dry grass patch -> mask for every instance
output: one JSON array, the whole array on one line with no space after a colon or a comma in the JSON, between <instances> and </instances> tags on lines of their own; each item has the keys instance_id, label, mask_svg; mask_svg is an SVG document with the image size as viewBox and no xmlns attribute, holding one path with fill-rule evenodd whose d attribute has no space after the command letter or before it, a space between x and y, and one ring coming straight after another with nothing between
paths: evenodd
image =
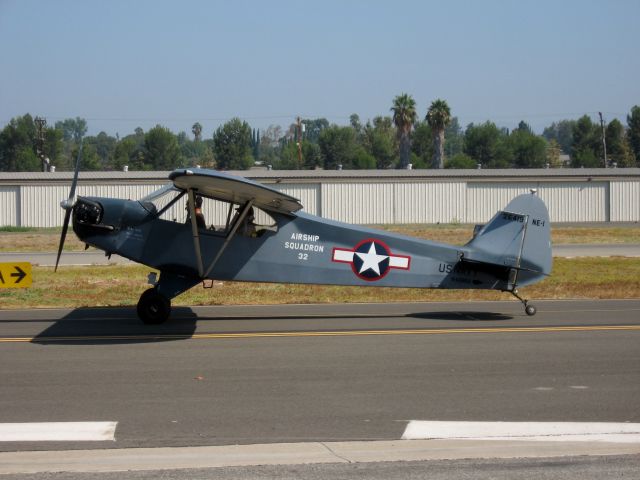
<instances>
[{"instance_id":1,"label":"dry grass patch","mask_svg":"<svg viewBox=\"0 0 640 480\"><path fill-rule=\"evenodd\" d=\"M493 291L469 290L437 290L423 289L275 284L224 282L211 289L196 287L173 300L174 305L216 305L320 303L441 301L504 300L512 298L509 294ZM135 306L142 291L150 287L146 284L149 267L114 265L110 266L61 267L56 275L51 267L33 267L33 285L30 289L0 290L0 308L119 306ZM523 296L533 299L591 298L640 298L640 258L586 258L564 259L555 259L553 275L540 283L522 290Z\"/></svg>"}]
</instances>

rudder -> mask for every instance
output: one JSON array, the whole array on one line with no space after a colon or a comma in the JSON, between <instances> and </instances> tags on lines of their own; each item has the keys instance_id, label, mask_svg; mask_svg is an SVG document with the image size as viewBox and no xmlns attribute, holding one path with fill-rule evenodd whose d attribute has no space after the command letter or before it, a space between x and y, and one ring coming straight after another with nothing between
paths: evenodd
<instances>
[{"instance_id":1,"label":"rudder","mask_svg":"<svg viewBox=\"0 0 640 480\"><path fill-rule=\"evenodd\" d=\"M512 269L512 274L509 282L513 288L517 285L525 285L537 282L551 273L552 259L549 214L544 202L533 192L529 194L520 195L512 200L503 211L499 211L478 233L465 247L463 252L465 260L503 266Z\"/></svg>"}]
</instances>

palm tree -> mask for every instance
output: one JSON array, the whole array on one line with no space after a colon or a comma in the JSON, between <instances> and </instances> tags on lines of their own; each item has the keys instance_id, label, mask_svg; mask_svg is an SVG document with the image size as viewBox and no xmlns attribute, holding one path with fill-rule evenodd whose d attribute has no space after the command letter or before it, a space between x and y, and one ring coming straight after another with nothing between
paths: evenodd
<instances>
[{"instance_id":1,"label":"palm tree","mask_svg":"<svg viewBox=\"0 0 640 480\"><path fill-rule=\"evenodd\" d=\"M443 168L444 156L445 128L451 123L451 114L449 106L445 100L437 99L430 106L426 115L426 120L432 129L434 142L434 147L433 168Z\"/></svg>"},{"instance_id":2,"label":"palm tree","mask_svg":"<svg viewBox=\"0 0 640 480\"><path fill-rule=\"evenodd\" d=\"M400 164L401 168L407 168L409 162L410 140L410 133L413 125L417 119L416 106L415 100L409 95L405 93L395 97L393 103L391 110L393 113L393 121L397 129L397 134L400 141Z\"/></svg>"},{"instance_id":3,"label":"palm tree","mask_svg":"<svg viewBox=\"0 0 640 480\"><path fill-rule=\"evenodd\" d=\"M192 128L192 132L194 135L194 141L198 142L201 138L202 127L200 123L198 122L197 122L193 124Z\"/></svg>"}]
</instances>

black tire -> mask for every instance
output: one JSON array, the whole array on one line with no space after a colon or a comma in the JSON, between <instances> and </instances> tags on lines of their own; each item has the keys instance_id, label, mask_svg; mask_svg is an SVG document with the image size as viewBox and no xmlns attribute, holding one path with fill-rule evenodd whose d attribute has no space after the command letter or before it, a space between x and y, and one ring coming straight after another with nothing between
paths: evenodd
<instances>
[{"instance_id":1,"label":"black tire","mask_svg":"<svg viewBox=\"0 0 640 480\"><path fill-rule=\"evenodd\" d=\"M525 312L528 316L532 316L536 314L537 310L535 306L531 305L527 305L525 308Z\"/></svg>"},{"instance_id":2,"label":"black tire","mask_svg":"<svg viewBox=\"0 0 640 480\"><path fill-rule=\"evenodd\" d=\"M169 317L171 309L171 301L159 293L155 288L151 288L142 294L137 305L137 314L144 324L155 325L164 323Z\"/></svg>"}]
</instances>

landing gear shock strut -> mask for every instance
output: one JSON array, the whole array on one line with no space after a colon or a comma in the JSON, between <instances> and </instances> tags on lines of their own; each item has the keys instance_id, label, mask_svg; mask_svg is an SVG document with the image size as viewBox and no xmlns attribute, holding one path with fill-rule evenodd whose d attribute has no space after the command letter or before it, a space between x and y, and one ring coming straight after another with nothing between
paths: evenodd
<instances>
[{"instance_id":1,"label":"landing gear shock strut","mask_svg":"<svg viewBox=\"0 0 640 480\"><path fill-rule=\"evenodd\" d=\"M527 300L519 296L517 288L509 291L512 295L518 299L524 306L525 308L525 312L528 316L532 316L536 314L537 310L535 306L529 304Z\"/></svg>"}]
</instances>

